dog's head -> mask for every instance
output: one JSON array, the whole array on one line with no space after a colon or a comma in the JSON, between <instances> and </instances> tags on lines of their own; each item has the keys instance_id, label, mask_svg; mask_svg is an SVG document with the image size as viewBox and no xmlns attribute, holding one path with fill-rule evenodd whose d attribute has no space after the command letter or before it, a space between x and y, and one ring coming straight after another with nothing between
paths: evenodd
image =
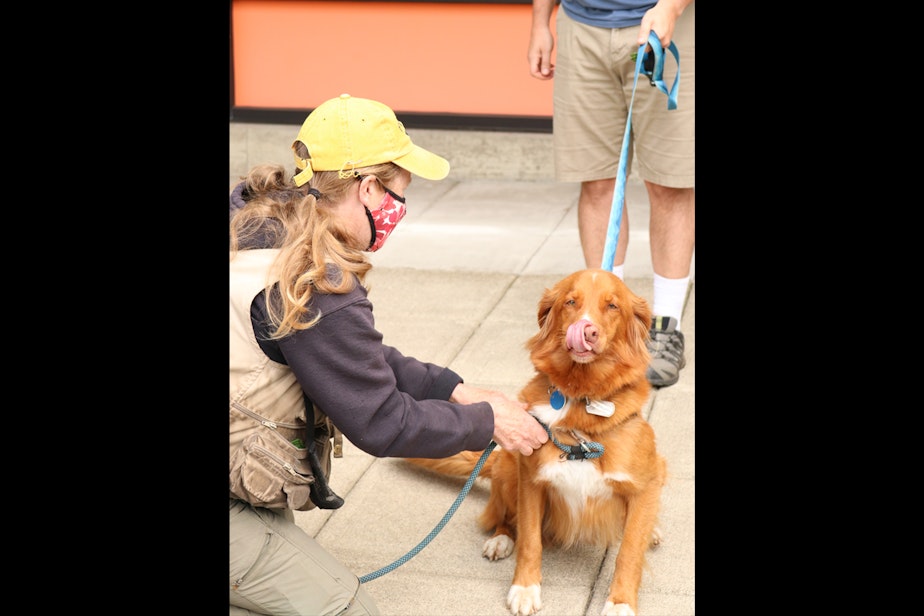
<instances>
[{"instance_id":1,"label":"dog's head","mask_svg":"<svg viewBox=\"0 0 924 616\"><path fill-rule=\"evenodd\" d=\"M598 395L643 379L650 357L646 344L651 323L651 309L644 299L636 295L614 274L601 269L587 269L572 273L545 291L538 305L539 331L526 343L531 359L537 370L548 375L559 388L569 395Z\"/></svg>"}]
</instances>

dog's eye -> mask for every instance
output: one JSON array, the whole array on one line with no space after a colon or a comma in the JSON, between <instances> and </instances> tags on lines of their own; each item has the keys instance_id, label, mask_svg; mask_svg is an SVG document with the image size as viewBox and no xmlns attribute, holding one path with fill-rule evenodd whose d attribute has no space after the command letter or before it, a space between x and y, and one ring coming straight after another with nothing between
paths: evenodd
<instances>
[{"instance_id":1,"label":"dog's eye","mask_svg":"<svg viewBox=\"0 0 924 616\"><path fill-rule=\"evenodd\" d=\"M619 311L620 309L617 305L613 303L609 303L608 305L608 309L612 310L616 310Z\"/></svg>"},{"instance_id":2,"label":"dog's eye","mask_svg":"<svg viewBox=\"0 0 924 616\"><path fill-rule=\"evenodd\" d=\"M564 302L566 306L574 306L576 303L574 299L569 299Z\"/></svg>"}]
</instances>

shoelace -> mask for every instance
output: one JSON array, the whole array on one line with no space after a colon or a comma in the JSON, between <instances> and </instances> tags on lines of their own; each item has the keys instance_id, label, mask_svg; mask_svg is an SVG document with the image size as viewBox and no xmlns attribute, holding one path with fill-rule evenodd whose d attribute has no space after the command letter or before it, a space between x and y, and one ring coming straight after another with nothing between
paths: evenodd
<instances>
[{"instance_id":1,"label":"shoelace","mask_svg":"<svg viewBox=\"0 0 924 616\"><path fill-rule=\"evenodd\" d=\"M652 358L659 358L669 354L676 359L681 356L681 348L680 344L681 336L679 332L664 332L658 331L651 338L653 349L650 350Z\"/></svg>"}]
</instances>

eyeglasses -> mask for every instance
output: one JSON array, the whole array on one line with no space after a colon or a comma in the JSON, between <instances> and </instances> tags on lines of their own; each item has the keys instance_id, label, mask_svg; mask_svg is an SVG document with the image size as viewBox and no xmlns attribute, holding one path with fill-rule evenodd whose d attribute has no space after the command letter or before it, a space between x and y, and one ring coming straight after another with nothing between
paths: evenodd
<instances>
[{"instance_id":1,"label":"eyeglasses","mask_svg":"<svg viewBox=\"0 0 924 616\"><path fill-rule=\"evenodd\" d=\"M379 178L375 176L371 176L376 179L383 189L397 201L403 204L406 204L406 198L397 194L383 184ZM366 177L370 176L358 175L357 174L356 178L360 181Z\"/></svg>"}]
</instances>

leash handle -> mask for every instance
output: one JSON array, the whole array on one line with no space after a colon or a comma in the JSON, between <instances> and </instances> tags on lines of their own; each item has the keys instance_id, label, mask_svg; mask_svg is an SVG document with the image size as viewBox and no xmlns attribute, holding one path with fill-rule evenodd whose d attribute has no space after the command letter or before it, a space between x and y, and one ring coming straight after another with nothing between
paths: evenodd
<instances>
[{"instance_id":1,"label":"leash handle","mask_svg":"<svg viewBox=\"0 0 924 616\"><path fill-rule=\"evenodd\" d=\"M675 79L669 91L663 80L664 58L664 50L656 33L653 30L649 35L648 43L652 48L652 53L654 60L654 65L649 77L652 85L658 87L659 90L668 96L668 109L672 110L677 108L677 92L679 85L680 74L679 67L680 63L679 58L679 53L673 41L669 44L668 49L674 57L678 68ZM647 55L647 51L643 54L642 45L638 54Z\"/></svg>"},{"instance_id":2,"label":"leash handle","mask_svg":"<svg viewBox=\"0 0 924 616\"><path fill-rule=\"evenodd\" d=\"M402 565L419 552L439 533L461 504L473 485L488 456L496 446L496 442L492 440L481 456L468 479L453 504L434 529L416 546L406 554L391 564L358 579L361 584L378 578Z\"/></svg>"},{"instance_id":3,"label":"leash handle","mask_svg":"<svg viewBox=\"0 0 924 616\"><path fill-rule=\"evenodd\" d=\"M632 110L639 73L643 71L642 67L646 56L645 44L639 46L636 56L635 79L626 123L610 215L601 268L608 271L612 270L621 222L625 192L627 158L630 136ZM668 110L677 109L677 91L679 87L680 71L679 53L673 41L667 46L677 62L677 70L672 87L668 90L663 80L664 51L656 32L650 31L647 45L651 45L654 62L653 70L649 76L651 83L668 96Z\"/></svg>"}]
</instances>

